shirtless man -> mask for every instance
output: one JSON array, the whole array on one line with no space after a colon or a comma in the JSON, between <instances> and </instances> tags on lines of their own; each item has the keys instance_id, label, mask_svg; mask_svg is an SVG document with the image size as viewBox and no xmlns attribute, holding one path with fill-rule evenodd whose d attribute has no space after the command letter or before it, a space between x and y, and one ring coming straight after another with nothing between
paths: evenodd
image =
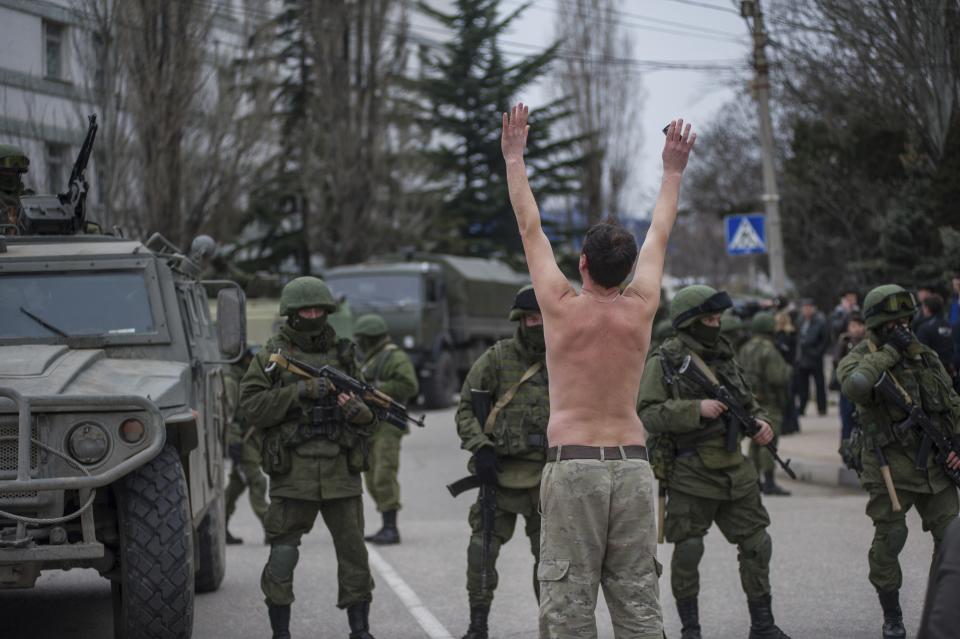
<instances>
[{"instance_id":1,"label":"shirtless man","mask_svg":"<svg viewBox=\"0 0 960 639\"><path fill-rule=\"evenodd\" d=\"M583 287L579 295L558 268L527 178L523 156L528 132L528 107L519 104L503 117L502 150L505 158L510 199L515 212L534 288L544 319L550 397L549 448L541 484L540 631L541 639L596 638L595 613L598 586L603 588L617 639L660 639L663 635L658 579L661 567L657 561L652 470L648 464L643 427L636 412L639 384L650 340L652 320L657 310L667 241L676 217L681 177L696 137L681 120L670 123L663 152L663 179L652 222L638 257L636 240L630 232L615 224L600 223L587 230L579 263ZM634 277L621 295L619 287L637 262Z\"/></svg>"}]
</instances>

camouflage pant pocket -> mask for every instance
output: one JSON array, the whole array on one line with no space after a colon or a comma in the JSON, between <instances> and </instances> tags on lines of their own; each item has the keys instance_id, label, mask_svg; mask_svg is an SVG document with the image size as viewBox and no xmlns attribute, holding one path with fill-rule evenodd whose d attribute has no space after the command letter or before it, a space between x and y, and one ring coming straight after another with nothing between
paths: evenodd
<instances>
[{"instance_id":1,"label":"camouflage pant pocket","mask_svg":"<svg viewBox=\"0 0 960 639\"><path fill-rule=\"evenodd\" d=\"M569 570L570 560L561 560L541 559L538 565L537 572L537 577L539 581L557 582L563 580L566 576Z\"/></svg>"}]
</instances>

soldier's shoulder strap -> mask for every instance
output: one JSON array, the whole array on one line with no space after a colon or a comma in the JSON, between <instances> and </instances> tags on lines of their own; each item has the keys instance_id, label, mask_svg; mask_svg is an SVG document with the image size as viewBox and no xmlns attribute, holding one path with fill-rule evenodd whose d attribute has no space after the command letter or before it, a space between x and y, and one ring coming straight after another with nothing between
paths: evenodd
<instances>
[{"instance_id":1,"label":"soldier's shoulder strap","mask_svg":"<svg viewBox=\"0 0 960 639\"><path fill-rule=\"evenodd\" d=\"M376 358L373 368L373 375L368 381L375 386L379 384L381 372L391 354L398 349L397 344L389 343L383 348Z\"/></svg>"},{"instance_id":2,"label":"soldier's shoulder strap","mask_svg":"<svg viewBox=\"0 0 960 639\"><path fill-rule=\"evenodd\" d=\"M662 346L656 350L655 356L659 357L661 367L663 374L663 380L665 384L669 389L674 399L680 399L679 386L678 388L679 376L677 368L675 364L667 354Z\"/></svg>"},{"instance_id":3,"label":"soldier's shoulder strap","mask_svg":"<svg viewBox=\"0 0 960 639\"><path fill-rule=\"evenodd\" d=\"M544 361L537 361L526 370L518 381L513 384L502 396L500 396L492 408L484 424L484 433L490 434L493 430L496 419L499 414L512 400L522 385L538 373L543 367Z\"/></svg>"}]
</instances>

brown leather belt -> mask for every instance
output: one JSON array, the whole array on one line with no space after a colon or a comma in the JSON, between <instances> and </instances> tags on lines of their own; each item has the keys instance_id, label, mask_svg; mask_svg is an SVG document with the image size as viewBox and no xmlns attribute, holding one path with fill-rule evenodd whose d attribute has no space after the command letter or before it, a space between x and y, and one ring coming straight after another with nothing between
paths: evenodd
<instances>
[{"instance_id":1,"label":"brown leather belt","mask_svg":"<svg viewBox=\"0 0 960 639\"><path fill-rule=\"evenodd\" d=\"M635 445L604 447L600 447L577 445L563 445L548 448L546 458L547 462L554 462L560 460L572 460L576 459L601 460L642 459L648 461L647 447L640 445Z\"/></svg>"}]
</instances>

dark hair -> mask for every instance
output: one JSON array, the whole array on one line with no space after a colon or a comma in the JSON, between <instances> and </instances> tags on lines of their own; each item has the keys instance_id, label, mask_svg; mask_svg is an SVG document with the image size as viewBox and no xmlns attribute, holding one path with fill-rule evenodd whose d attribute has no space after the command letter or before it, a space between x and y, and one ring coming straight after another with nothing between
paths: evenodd
<instances>
[{"instance_id":1,"label":"dark hair","mask_svg":"<svg viewBox=\"0 0 960 639\"><path fill-rule=\"evenodd\" d=\"M848 323L853 322L864 324L865 322L864 318L860 312L854 312L849 315L848 319Z\"/></svg>"},{"instance_id":2,"label":"dark hair","mask_svg":"<svg viewBox=\"0 0 960 639\"><path fill-rule=\"evenodd\" d=\"M923 302L923 306L933 315L938 315L942 312L944 303L943 298L938 294L934 293L927 297Z\"/></svg>"},{"instance_id":3,"label":"dark hair","mask_svg":"<svg viewBox=\"0 0 960 639\"><path fill-rule=\"evenodd\" d=\"M601 286L608 288L619 286L631 271L638 254L637 242L633 234L614 220L607 220L592 226L585 235L582 252L587 257L587 270L591 278Z\"/></svg>"}]
</instances>

